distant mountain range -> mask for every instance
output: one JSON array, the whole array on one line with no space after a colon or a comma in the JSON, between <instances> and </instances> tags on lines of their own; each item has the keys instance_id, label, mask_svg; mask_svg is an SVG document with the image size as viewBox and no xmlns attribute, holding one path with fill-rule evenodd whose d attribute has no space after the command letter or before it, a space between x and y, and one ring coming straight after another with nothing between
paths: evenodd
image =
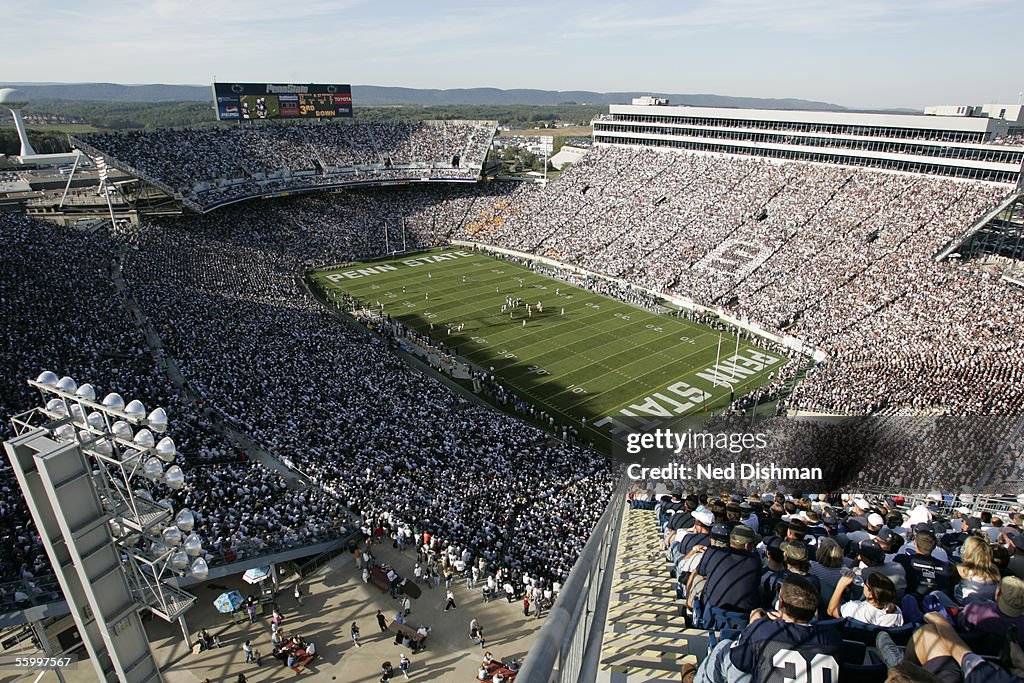
<instances>
[{"instance_id":1,"label":"distant mountain range","mask_svg":"<svg viewBox=\"0 0 1024 683\"><path fill-rule=\"evenodd\" d=\"M557 91L530 89L469 88L444 90L356 85L352 87L355 106L413 105L426 106L461 105L555 105L568 103L601 105L614 104L627 104L635 97L650 95L668 98L672 104L745 108L802 109L845 111L845 107L830 103L790 98L772 99L724 96L709 94L682 94L639 92L600 93L588 91ZM126 85L107 83L56 84L52 83L13 83L2 87L15 87L31 100L58 100L124 102L152 102L211 101L212 93L210 86L153 84L141 85Z\"/></svg>"}]
</instances>

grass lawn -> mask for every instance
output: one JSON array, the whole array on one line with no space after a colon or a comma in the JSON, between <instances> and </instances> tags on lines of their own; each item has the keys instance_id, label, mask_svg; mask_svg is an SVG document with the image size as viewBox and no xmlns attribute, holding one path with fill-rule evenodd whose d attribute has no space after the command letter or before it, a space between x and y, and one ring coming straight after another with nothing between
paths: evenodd
<instances>
[{"instance_id":1,"label":"grass lawn","mask_svg":"<svg viewBox=\"0 0 1024 683\"><path fill-rule=\"evenodd\" d=\"M740 340L737 353L736 337L674 316L655 313L534 272L530 268L468 250L448 248L362 264L314 271L306 275L313 286L330 298L332 292L344 291L372 309L382 304L385 313L444 344L450 351L499 377L504 385L524 399L575 426L584 424L606 438L619 420L632 417L671 417L697 414L725 406L734 390L736 397L764 383L788 359ZM523 305L501 312L507 297L523 299Z\"/></svg>"}]
</instances>

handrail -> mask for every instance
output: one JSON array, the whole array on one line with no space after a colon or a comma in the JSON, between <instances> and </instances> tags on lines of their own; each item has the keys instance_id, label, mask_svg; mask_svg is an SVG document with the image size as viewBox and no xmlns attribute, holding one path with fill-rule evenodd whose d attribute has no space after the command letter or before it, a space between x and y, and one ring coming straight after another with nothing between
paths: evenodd
<instances>
[{"instance_id":1,"label":"handrail","mask_svg":"<svg viewBox=\"0 0 1024 683\"><path fill-rule=\"evenodd\" d=\"M950 515L958 508L963 507L969 509L971 515L977 515L983 512L990 512L995 515L1013 514L1024 508L1024 501L1020 495L1006 494L972 493L968 501L963 500L964 493L955 493L933 489L888 488L873 486L858 489L859 493L872 497L901 497L904 501L903 506L910 508L919 505L935 505L942 514Z\"/></svg>"},{"instance_id":2,"label":"handrail","mask_svg":"<svg viewBox=\"0 0 1024 683\"><path fill-rule=\"evenodd\" d=\"M608 506L602 515L562 588L517 677L518 683L566 683L586 680L580 672L593 671L600 656L600 639L614 572L606 571L609 561L613 559L621 529L622 513L625 501L625 478L612 493Z\"/></svg>"}]
</instances>

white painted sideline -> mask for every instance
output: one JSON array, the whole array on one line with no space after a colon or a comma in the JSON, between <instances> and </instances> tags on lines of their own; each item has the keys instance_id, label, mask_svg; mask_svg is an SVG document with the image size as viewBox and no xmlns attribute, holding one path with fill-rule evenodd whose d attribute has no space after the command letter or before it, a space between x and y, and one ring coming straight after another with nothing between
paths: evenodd
<instances>
[{"instance_id":1,"label":"white painted sideline","mask_svg":"<svg viewBox=\"0 0 1024 683\"><path fill-rule=\"evenodd\" d=\"M653 296L661 298L688 310L715 314L720 319L729 324L781 345L798 353L812 357L815 361L820 362L827 360L827 353L789 335L780 336L766 330L758 324L732 315L719 308L712 308L701 305L687 298L654 291L628 282L624 280L588 270L545 257L496 246L464 240L450 240L451 245L474 248L485 252L489 251L504 254L581 274L585 276L597 278L647 293Z\"/></svg>"}]
</instances>

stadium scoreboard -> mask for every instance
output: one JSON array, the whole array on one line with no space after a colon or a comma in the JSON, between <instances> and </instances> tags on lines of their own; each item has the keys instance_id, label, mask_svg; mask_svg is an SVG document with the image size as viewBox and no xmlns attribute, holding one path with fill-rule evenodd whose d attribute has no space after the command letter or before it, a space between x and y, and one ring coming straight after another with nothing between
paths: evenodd
<instances>
[{"instance_id":1,"label":"stadium scoreboard","mask_svg":"<svg viewBox=\"0 0 1024 683\"><path fill-rule=\"evenodd\" d=\"M300 119L353 117L352 106L351 86L347 84L280 84L258 83L213 83L213 90L218 120Z\"/></svg>"}]
</instances>

